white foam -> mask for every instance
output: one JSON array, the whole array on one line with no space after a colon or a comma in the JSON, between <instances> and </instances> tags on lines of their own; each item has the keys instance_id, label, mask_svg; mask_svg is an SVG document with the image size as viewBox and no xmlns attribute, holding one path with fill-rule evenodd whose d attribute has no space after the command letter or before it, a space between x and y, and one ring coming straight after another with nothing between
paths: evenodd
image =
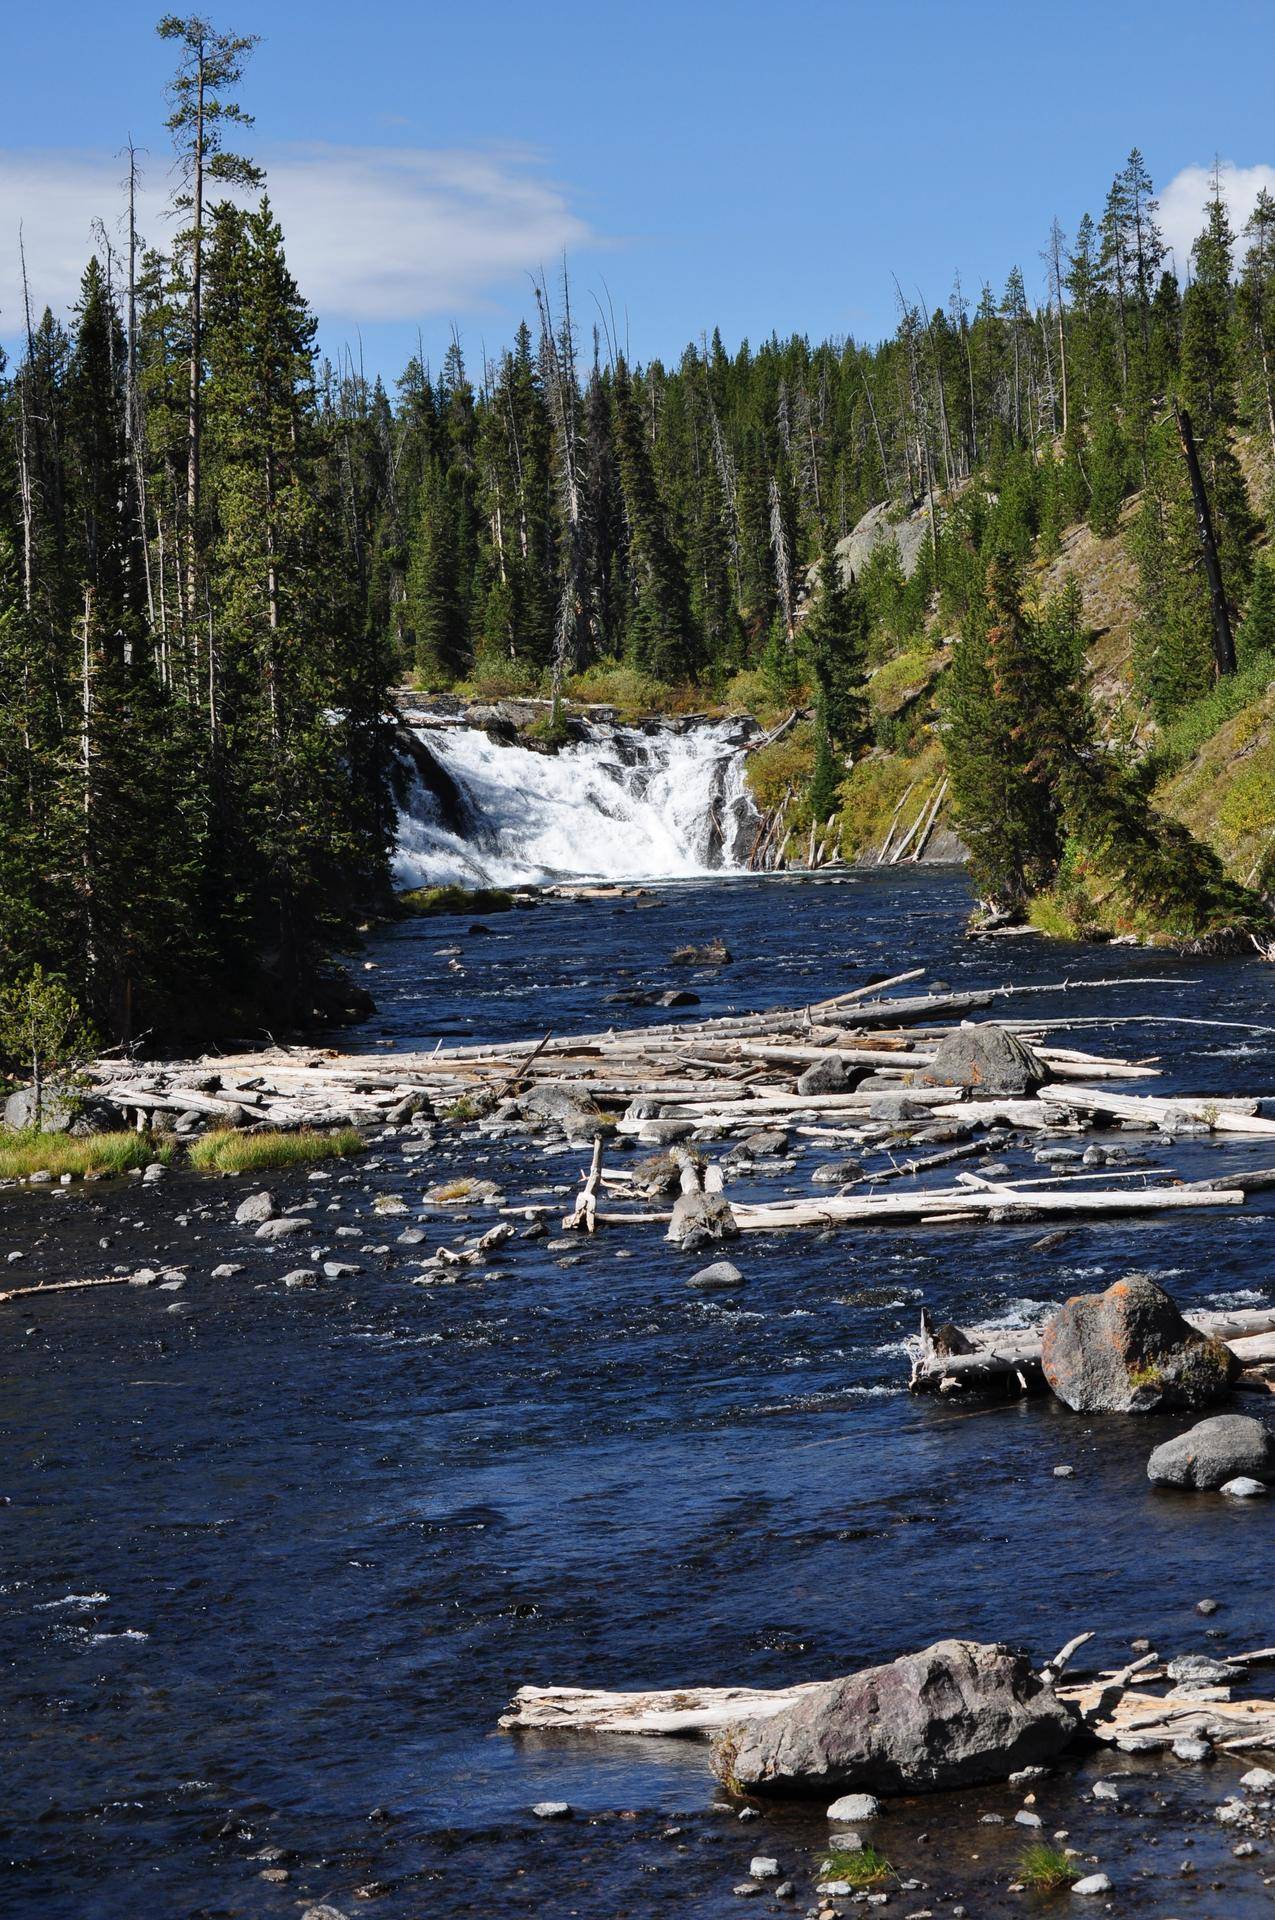
<instances>
[{"instance_id":1,"label":"white foam","mask_svg":"<svg viewBox=\"0 0 1275 1920\"><path fill-rule=\"evenodd\" d=\"M737 846L755 815L744 783L744 759L738 727L729 722L676 731L590 726L589 737L552 755L495 742L479 730L459 726L421 730L430 751L460 786L474 818L474 831L465 839L444 827L437 802L415 778L399 824L394 870L398 886L450 884L507 886L560 879L649 880L695 876L737 867Z\"/></svg>"}]
</instances>

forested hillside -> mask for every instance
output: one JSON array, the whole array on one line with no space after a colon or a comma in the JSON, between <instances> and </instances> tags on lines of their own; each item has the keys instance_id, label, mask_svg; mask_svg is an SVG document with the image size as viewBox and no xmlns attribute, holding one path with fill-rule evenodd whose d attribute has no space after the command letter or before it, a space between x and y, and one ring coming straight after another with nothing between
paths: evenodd
<instances>
[{"instance_id":1,"label":"forested hillside","mask_svg":"<svg viewBox=\"0 0 1275 1920\"><path fill-rule=\"evenodd\" d=\"M253 42L172 18L159 28L174 50L175 238L148 246L125 209L121 245L101 241L68 321L29 300L17 364L0 375L0 976L10 986L40 967L58 974L103 1033L122 1040L297 1022L324 1003L323 958L386 891L393 809L386 690L407 673L425 687L616 700L631 707L717 703L813 714L758 760L759 799L788 809L785 834L851 855L875 840L917 782L960 820L980 889L999 911L1048 895L1062 925L1101 924L1094 873L1116 872L1109 900L1140 891L1146 918L1188 938L1259 927L1264 911L1203 849L1149 808L1153 791L1218 843L1241 881L1268 877L1275 819L1267 690L1275 661L1275 572L1266 556L1275 454L1275 202L1264 196L1241 236L1215 193L1184 291L1164 255L1151 179L1134 151L1097 217L1048 218L1004 286L899 307L897 333L885 342L770 340L728 351L716 330L687 346L676 366L632 358L610 312L561 281L546 285L507 349L479 365L456 338L437 369L413 360L393 386L315 356L315 324L291 276L240 100ZM1093 553L1116 554L1137 611L1094 706L1088 682L1103 640L1093 569L1065 570L1082 525ZM1219 839L1199 755L1229 727L1262 743L1230 848ZM849 535L879 505L911 530L907 568L892 536L854 558Z\"/></svg>"}]
</instances>

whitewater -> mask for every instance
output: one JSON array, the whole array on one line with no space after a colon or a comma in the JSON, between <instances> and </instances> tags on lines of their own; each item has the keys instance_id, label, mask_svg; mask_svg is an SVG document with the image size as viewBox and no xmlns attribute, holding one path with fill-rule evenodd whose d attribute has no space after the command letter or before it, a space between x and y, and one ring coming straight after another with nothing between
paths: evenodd
<instances>
[{"instance_id":1,"label":"whitewater","mask_svg":"<svg viewBox=\"0 0 1275 1920\"><path fill-rule=\"evenodd\" d=\"M551 755L496 741L482 730L461 725L416 727L414 733L454 782L463 802L464 830L445 820L443 808L412 766L405 764L406 791L399 817L394 879L400 887L446 884L510 886L570 879L653 881L741 869L757 822L744 777L745 727L730 720L686 728L641 729L591 722L584 737Z\"/></svg>"}]
</instances>

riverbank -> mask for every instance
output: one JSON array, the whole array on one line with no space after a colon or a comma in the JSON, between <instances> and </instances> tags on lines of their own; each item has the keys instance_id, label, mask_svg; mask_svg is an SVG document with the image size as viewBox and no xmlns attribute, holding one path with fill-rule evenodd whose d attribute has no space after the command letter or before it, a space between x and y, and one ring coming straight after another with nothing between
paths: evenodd
<instances>
[{"instance_id":1,"label":"riverbank","mask_svg":"<svg viewBox=\"0 0 1275 1920\"><path fill-rule=\"evenodd\" d=\"M1189 1308L1250 1304L1275 1253L1270 1195L1220 1215L1079 1224L1046 1251L1040 1225L899 1230L888 1238L764 1234L730 1249L745 1285L716 1297L684 1285L707 1256L677 1254L650 1225L590 1236L516 1232L482 1259L414 1285L437 1248L482 1239L513 1200L569 1211L589 1156L548 1129L532 1141L404 1124L351 1163L253 1180L188 1173L0 1196L6 1281L126 1270L139 1284L12 1304L2 1426L11 1533L4 1638L24 1680L9 1692L11 1909L57 1920L131 1912L143 1874L174 1910L289 1916L321 1900L352 1916L369 1888L390 1920L491 1911L733 1914L754 1857L775 1857L809 1908L829 1830L820 1810L721 1811L702 1748L494 1734L495 1720L522 1683L779 1686L856 1669L954 1632L1023 1642L1042 1658L1080 1629L1095 1628L1094 1664L1116 1663L1144 1635L1164 1653L1250 1648L1269 1642L1264 1512L1218 1498L1159 1495L1145 1483L1146 1452L1180 1422L1077 1416L1043 1400L982 1409L908 1397L904 1348L924 1303L961 1325L1030 1323L1063 1297L1142 1266ZM372 1063L427 1041L536 1041L605 1023L609 993L674 980L673 949L721 935L735 960L698 983L697 1018L839 994L913 958L956 991L1059 977L1059 948L961 939L967 901L959 876L917 873L826 882L752 880L658 889L659 904L561 905L441 953L438 925L406 921L369 947L379 1014L358 1036ZM1243 1856L1215 1812L1246 1768L1109 1754L1034 1784L896 1804L869 1837L893 1867L887 1912L1023 1913L1015 1879L1031 1811L1112 1878L1116 1898L1152 1912L1264 1912L1263 1852ZM1039 997L1080 1049L1161 1054L1159 1090L1258 1094L1275 1084L1265 978L1255 961L1198 964L1107 949L1073 954L1077 973L1157 977L1120 997L1116 1034L1076 999ZM812 1193L825 1145L791 1136L732 1190L748 1201ZM1156 1177L1204 1178L1263 1152L1193 1135L1150 1143ZM273 1245L233 1215L262 1186L309 1230ZM452 1203L423 1196L468 1177L497 1193ZM566 1800L574 1817L543 1823L529 1809ZM1041 1172L1026 1153L1011 1157L1011 1176Z\"/></svg>"}]
</instances>

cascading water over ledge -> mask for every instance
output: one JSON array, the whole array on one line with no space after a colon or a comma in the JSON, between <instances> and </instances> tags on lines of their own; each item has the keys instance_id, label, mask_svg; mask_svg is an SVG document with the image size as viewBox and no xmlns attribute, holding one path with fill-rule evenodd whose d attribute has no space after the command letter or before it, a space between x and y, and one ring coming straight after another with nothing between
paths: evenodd
<instances>
[{"instance_id":1,"label":"cascading water over ledge","mask_svg":"<svg viewBox=\"0 0 1275 1920\"><path fill-rule=\"evenodd\" d=\"M758 818L744 779L745 746L753 730L746 720L639 728L592 721L582 723L582 737L552 755L494 739L484 730L462 724L422 724L412 719L399 732L403 782L394 870L399 887L444 884L507 886L569 879L654 880L737 870L746 863Z\"/></svg>"}]
</instances>

